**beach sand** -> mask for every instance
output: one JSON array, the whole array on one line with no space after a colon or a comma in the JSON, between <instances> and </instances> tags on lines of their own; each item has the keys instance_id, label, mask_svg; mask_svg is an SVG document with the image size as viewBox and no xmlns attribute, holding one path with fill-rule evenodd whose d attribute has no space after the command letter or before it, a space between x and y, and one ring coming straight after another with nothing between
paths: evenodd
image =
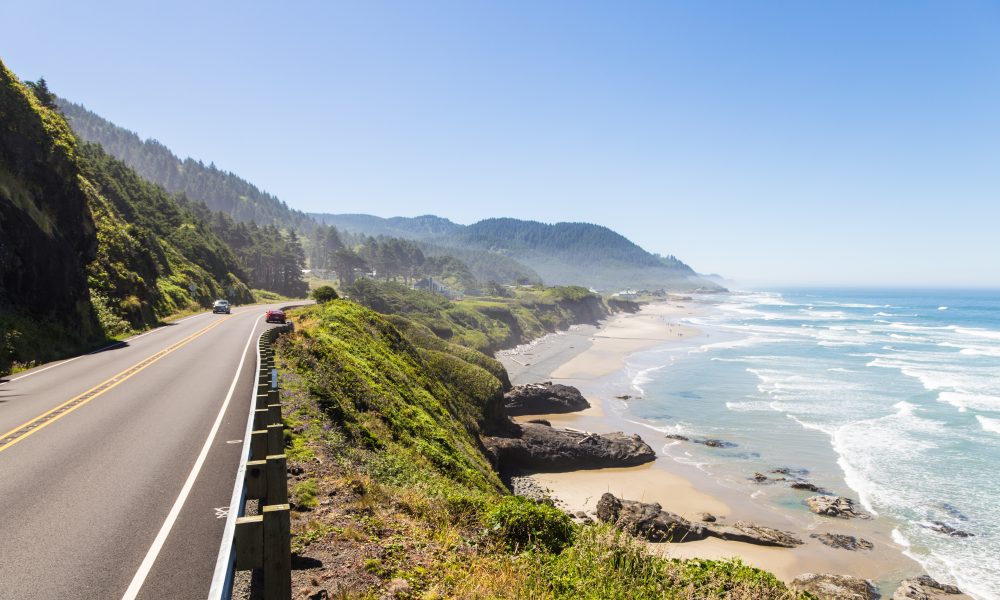
<instances>
[{"instance_id":1,"label":"beach sand","mask_svg":"<svg viewBox=\"0 0 1000 600\"><path fill-rule=\"evenodd\" d=\"M747 490L736 490L723 486L696 468L674 462L658 450L667 440L657 437L657 432L625 420L609 407L616 403L606 379L623 369L630 354L675 343L696 342L702 333L679 320L710 309L700 302L668 301L645 305L638 314L616 314L599 326L580 326L498 355L516 384L549 380L578 387L591 404L591 408L577 413L521 417L517 419L546 418L554 426L603 433L621 431L640 434L659 454L658 461L637 467L536 474L531 477L555 499L558 506L571 512L582 511L592 516L602 493L609 492L626 499L660 503L663 509L697 522L699 513L708 512L720 517L721 524L743 520L791 532L806 543L793 549L764 547L713 539L677 544L649 544L654 551L675 558L740 558L746 563L770 571L786 582L806 572L848 574L872 579L890 597L900 579L922 573L919 564L903 555L902 550L892 539L890 526L877 519L849 521L818 516L804 510L784 509L754 501ZM810 538L810 534L829 532L863 537L876 545L873 551L852 551L830 548Z\"/></svg>"}]
</instances>

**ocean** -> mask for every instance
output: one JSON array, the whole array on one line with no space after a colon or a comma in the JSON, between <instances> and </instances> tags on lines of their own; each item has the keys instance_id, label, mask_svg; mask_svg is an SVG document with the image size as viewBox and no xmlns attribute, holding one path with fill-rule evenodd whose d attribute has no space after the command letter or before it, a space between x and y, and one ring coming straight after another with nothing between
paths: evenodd
<instances>
[{"instance_id":1,"label":"ocean","mask_svg":"<svg viewBox=\"0 0 1000 600\"><path fill-rule=\"evenodd\" d=\"M768 292L733 293L718 297L719 304L686 321L704 333L687 344L639 353L629 358L629 379L636 395L643 397L622 407L623 416L659 430L695 438L713 438L734 444L725 449L669 440L661 450L672 459L695 466L729 487L743 490L755 499L788 509L805 511L802 493L782 486L759 486L748 476L784 467L805 474L808 480L837 494L852 497L891 526L893 540L937 579L954 583L975 598L1000 599L1000 291L863 290L797 289ZM973 535L960 538L933 530L941 524Z\"/></svg>"}]
</instances>

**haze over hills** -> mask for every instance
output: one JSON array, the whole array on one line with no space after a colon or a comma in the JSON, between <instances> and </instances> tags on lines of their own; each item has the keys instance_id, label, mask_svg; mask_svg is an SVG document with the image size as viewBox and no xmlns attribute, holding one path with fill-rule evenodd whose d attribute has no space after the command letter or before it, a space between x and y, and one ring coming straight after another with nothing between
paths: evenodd
<instances>
[{"instance_id":1,"label":"haze over hills","mask_svg":"<svg viewBox=\"0 0 1000 600\"><path fill-rule=\"evenodd\" d=\"M412 218L402 217L383 218L364 214L347 214L343 215L312 213L313 218L342 230L369 235L387 235L408 238L447 249L488 253L509 258L528 267L539 274L545 283L552 285L587 285L602 289L631 288L720 289L718 284L700 276L689 266L672 256L664 257L649 253L623 236L606 227L585 223L561 223L551 224L507 218L486 219L467 226L454 223L442 217L427 215Z\"/></svg>"},{"instance_id":2,"label":"haze over hills","mask_svg":"<svg viewBox=\"0 0 1000 600\"><path fill-rule=\"evenodd\" d=\"M508 218L488 219L466 226L435 215L383 218L365 214L308 214L294 209L243 178L191 158L180 159L161 143L152 139L142 140L138 135L68 100L55 98L71 126L81 139L98 144L108 153L129 165L144 177L170 191L204 203L210 211L216 211L237 222L254 223L298 232L312 267L316 250L330 234L315 235L318 223L334 225L337 229L367 236L399 238L415 241L423 254L429 257L450 256L466 264L471 275L482 281L585 285L607 291L623 288L719 289L718 283L702 277L678 259L651 254L618 233L602 226L584 223L558 223L552 225Z\"/></svg>"}]
</instances>

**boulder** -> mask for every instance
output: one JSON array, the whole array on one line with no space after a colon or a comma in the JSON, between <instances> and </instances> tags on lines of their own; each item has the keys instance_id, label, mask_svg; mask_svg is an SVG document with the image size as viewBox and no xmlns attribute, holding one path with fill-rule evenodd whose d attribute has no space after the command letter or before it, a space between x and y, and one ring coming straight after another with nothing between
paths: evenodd
<instances>
[{"instance_id":1,"label":"boulder","mask_svg":"<svg viewBox=\"0 0 1000 600\"><path fill-rule=\"evenodd\" d=\"M656 460L655 452L637 435L630 435L618 432L601 435L560 429L533 423L514 424L503 436L483 437L483 444L493 456L498 470L509 473L521 470L542 471L565 471L570 470L633 466Z\"/></svg>"},{"instance_id":2,"label":"boulder","mask_svg":"<svg viewBox=\"0 0 1000 600\"><path fill-rule=\"evenodd\" d=\"M505 409L508 415L524 415L565 413L579 411L590 407L589 403L582 395L577 388L549 382L519 385L504 394L504 401Z\"/></svg>"},{"instance_id":3,"label":"boulder","mask_svg":"<svg viewBox=\"0 0 1000 600\"><path fill-rule=\"evenodd\" d=\"M892 596L892 600L962 600L970 597L962 593L960 589L955 586L940 583L926 575L915 578L904 580Z\"/></svg>"},{"instance_id":4,"label":"boulder","mask_svg":"<svg viewBox=\"0 0 1000 600\"><path fill-rule=\"evenodd\" d=\"M717 517L707 512L698 513L699 518L704 522L713 523L717 521Z\"/></svg>"},{"instance_id":5,"label":"boulder","mask_svg":"<svg viewBox=\"0 0 1000 600\"><path fill-rule=\"evenodd\" d=\"M855 508L854 502L850 498L828 495L819 495L807 498L805 502L813 513L822 515L840 518L868 518L867 514Z\"/></svg>"},{"instance_id":6,"label":"boulder","mask_svg":"<svg viewBox=\"0 0 1000 600\"><path fill-rule=\"evenodd\" d=\"M710 536L729 541L734 541L764 546L771 546L791 548L804 543L799 539L787 532L746 522L738 521L731 526L723 525L705 525L706 533Z\"/></svg>"},{"instance_id":7,"label":"boulder","mask_svg":"<svg viewBox=\"0 0 1000 600\"><path fill-rule=\"evenodd\" d=\"M877 588L871 581L847 575L821 574L806 573L795 578L791 583L791 588L796 591L812 593L821 600L876 600L880 598L880 594Z\"/></svg>"},{"instance_id":8,"label":"boulder","mask_svg":"<svg viewBox=\"0 0 1000 600\"><path fill-rule=\"evenodd\" d=\"M767 546L792 547L803 543L789 533L744 522L737 522L732 525L701 525L693 523L676 514L663 510L660 504L619 499L610 493L605 493L597 504L597 516L600 521L611 523L620 528L650 541L680 543L714 537L725 540Z\"/></svg>"},{"instance_id":9,"label":"boulder","mask_svg":"<svg viewBox=\"0 0 1000 600\"><path fill-rule=\"evenodd\" d=\"M934 531L948 535L952 537L961 537L959 538L973 537L975 534L965 531L957 529L941 521L930 521L930 524L924 524L923 526Z\"/></svg>"},{"instance_id":10,"label":"boulder","mask_svg":"<svg viewBox=\"0 0 1000 600\"><path fill-rule=\"evenodd\" d=\"M704 539L706 535L703 527L691 523L678 515L663 510L658 503L645 503L628 500L622 500L609 493L604 493L597 505L597 518L604 522L610 523L623 530L653 542L672 542L677 543Z\"/></svg>"},{"instance_id":11,"label":"boulder","mask_svg":"<svg viewBox=\"0 0 1000 600\"><path fill-rule=\"evenodd\" d=\"M716 439L706 439L704 440L691 440L695 443L702 444L709 447L718 448L730 448L738 446L734 443Z\"/></svg>"},{"instance_id":12,"label":"boulder","mask_svg":"<svg viewBox=\"0 0 1000 600\"><path fill-rule=\"evenodd\" d=\"M687 437L679 434L666 434L665 436L666 438L681 441L690 441L690 438Z\"/></svg>"},{"instance_id":13,"label":"boulder","mask_svg":"<svg viewBox=\"0 0 1000 600\"><path fill-rule=\"evenodd\" d=\"M802 481L798 481L791 484L790 483L790 487L794 489L803 490L809 491L815 493L822 493L821 488L811 483Z\"/></svg>"},{"instance_id":14,"label":"boulder","mask_svg":"<svg viewBox=\"0 0 1000 600\"><path fill-rule=\"evenodd\" d=\"M871 542L862 538L857 538L849 535L829 533L819 534L814 534L809 535L825 545L835 548L854 551L859 550L871 550L874 546Z\"/></svg>"}]
</instances>

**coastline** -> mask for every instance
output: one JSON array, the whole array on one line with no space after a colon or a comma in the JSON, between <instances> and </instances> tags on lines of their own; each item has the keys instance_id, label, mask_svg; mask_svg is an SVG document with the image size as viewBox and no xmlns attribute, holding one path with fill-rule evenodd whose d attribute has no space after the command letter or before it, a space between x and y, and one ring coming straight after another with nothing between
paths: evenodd
<instances>
[{"instance_id":1,"label":"coastline","mask_svg":"<svg viewBox=\"0 0 1000 600\"><path fill-rule=\"evenodd\" d=\"M787 582L806 572L859 576L873 581L889 597L902 579L924 573L919 563L903 555L903 548L892 539L892 526L881 519L849 520L820 517L805 510L756 502L746 490L725 487L704 472L670 459L661 449L672 442L661 433L624 415L625 403L615 396L632 392L624 381L629 356L649 350L681 350L702 340L702 332L678 321L710 309L709 302L685 298L647 304L636 314L615 314L599 326L580 326L497 355L516 384L550 380L579 388L592 406L577 413L523 416L517 419L545 418L554 426L603 433L618 431L637 433L658 453L657 461L637 467L535 474L530 477L565 510L593 515L598 500L605 491L625 499L660 503L663 509L697 522L699 512L713 513L724 524L742 520L795 533L805 544L792 549L757 546L713 539L677 544L648 544L652 550L674 558L738 558L751 565L764 569ZM848 534L871 541L876 549L852 551L827 547L809 536L824 533Z\"/></svg>"}]
</instances>

